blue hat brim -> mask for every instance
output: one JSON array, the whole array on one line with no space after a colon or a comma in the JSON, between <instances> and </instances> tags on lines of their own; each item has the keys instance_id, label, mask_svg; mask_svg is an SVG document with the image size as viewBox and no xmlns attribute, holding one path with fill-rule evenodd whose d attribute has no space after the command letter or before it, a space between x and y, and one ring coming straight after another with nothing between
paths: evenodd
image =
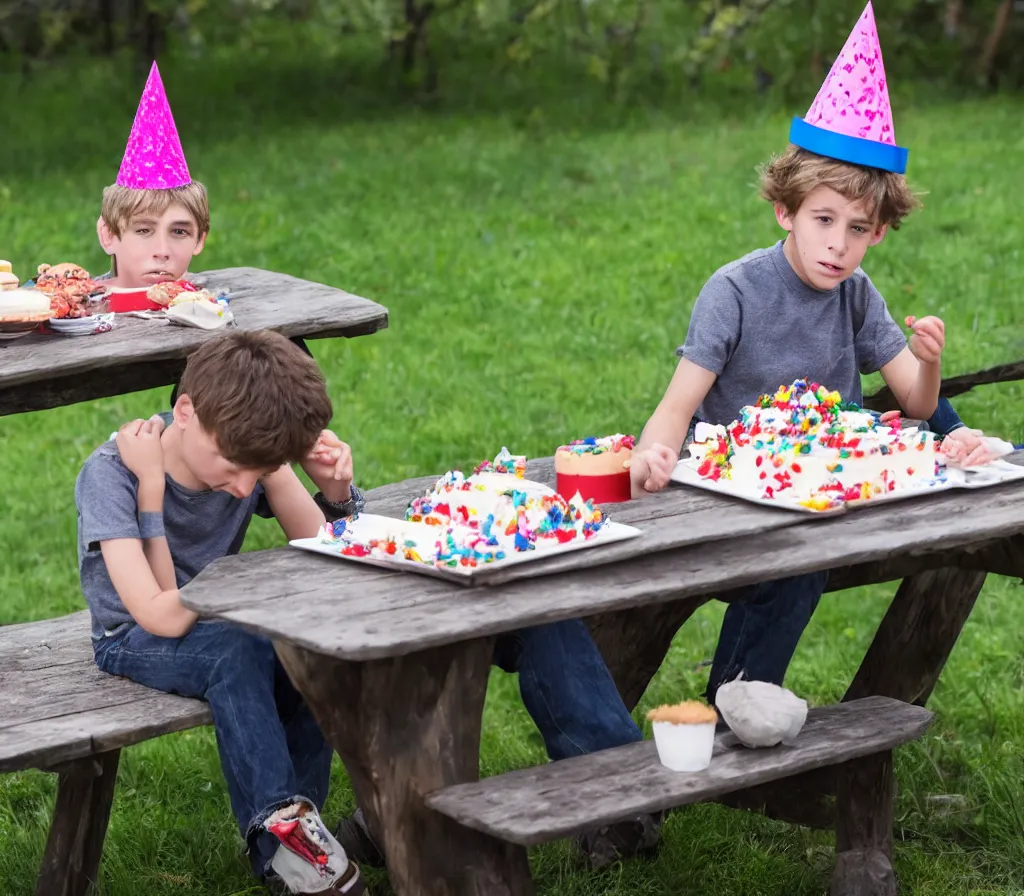
<instances>
[{"instance_id":1,"label":"blue hat brim","mask_svg":"<svg viewBox=\"0 0 1024 896\"><path fill-rule=\"evenodd\" d=\"M841 161L902 174L906 171L909 152L906 148L837 133L812 125L798 117L794 117L789 134L790 142L810 152Z\"/></svg>"}]
</instances>

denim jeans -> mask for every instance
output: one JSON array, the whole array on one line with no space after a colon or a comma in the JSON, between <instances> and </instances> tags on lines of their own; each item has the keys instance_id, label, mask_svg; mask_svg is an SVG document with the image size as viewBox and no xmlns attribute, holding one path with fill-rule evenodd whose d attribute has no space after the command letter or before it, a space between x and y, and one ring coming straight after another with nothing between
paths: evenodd
<instances>
[{"instance_id":1,"label":"denim jeans","mask_svg":"<svg viewBox=\"0 0 1024 896\"><path fill-rule=\"evenodd\" d=\"M223 623L200 622L181 639L155 637L137 625L94 645L98 668L162 691L209 701L232 809L247 844L255 875L262 879L279 843L274 836L256 827L269 813L301 796L322 809L328 791L332 750L280 663L269 640ZM498 638L493 663L508 672L518 672L523 701L542 735L550 759L565 758L641 740L642 735L625 706L600 653L583 621L571 620L522 630Z\"/></svg>"},{"instance_id":2,"label":"denim jeans","mask_svg":"<svg viewBox=\"0 0 1024 896\"><path fill-rule=\"evenodd\" d=\"M752 585L743 596L730 604L726 611L714 657L706 695L709 703L714 704L718 688L743 673L743 678L781 685L800 638L823 594L828 580L828 571L822 571Z\"/></svg>"},{"instance_id":3,"label":"denim jeans","mask_svg":"<svg viewBox=\"0 0 1024 896\"><path fill-rule=\"evenodd\" d=\"M518 672L520 690L524 704L542 736L549 758L555 760L584 754L641 740L642 734L625 706L602 656L584 623L579 620L569 620L520 630L497 638L493 664L507 672Z\"/></svg>"},{"instance_id":4,"label":"denim jeans","mask_svg":"<svg viewBox=\"0 0 1024 896\"><path fill-rule=\"evenodd\" d=\"M186 636L176 639L153 636L138 626L94 644L96 662L101 670L162 691L206 700L211 708L220 758L234 815L247 845L254 873L262 880L280 841L258 826L274 810L304 797L321 811L329 789L332 751L313 716L281 666L270 641L224 623L200 621Z\"/></svg>"}]
</instances>

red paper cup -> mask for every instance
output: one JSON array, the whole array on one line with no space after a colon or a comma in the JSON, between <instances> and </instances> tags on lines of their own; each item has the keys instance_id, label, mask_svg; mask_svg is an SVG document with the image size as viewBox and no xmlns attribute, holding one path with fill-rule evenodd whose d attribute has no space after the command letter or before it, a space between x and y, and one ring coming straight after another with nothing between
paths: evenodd
<instances>
[{"instance_id":1,"label":"red paper cup","mask_svg":"<svg viewBox=\"0 0 1024 896\"><path fill-rule=\"evenodd\" d=\"M134 311L163 310L164 306L147 299L147 288L113 288L104 297L110 312L121 313Z\"/></svg>"},{"instance_id":2,"label":"red paper cup","mask_svg":"<svg viewBox=\"0 0 1024 896\"><path fill-rule=\"evenodd\" d=\"M558 473L556 487L559 494L568 502L578 491L584 500L591 500L597 504L623 502L631 499L631 491L630 476L628 470L621 473L592 476Z\"/></svg>"}]
</instances>

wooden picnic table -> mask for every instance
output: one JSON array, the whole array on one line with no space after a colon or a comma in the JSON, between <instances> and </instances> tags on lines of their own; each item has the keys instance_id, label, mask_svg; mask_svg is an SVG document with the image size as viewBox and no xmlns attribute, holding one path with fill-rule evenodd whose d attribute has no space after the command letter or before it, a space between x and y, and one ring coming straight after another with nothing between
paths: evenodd
<instances>
[{"instance_id":1,"label":"wooden picnic table","mask_svg":"<svg viewBox=\"0 0 1024 896\"><path fill-rule=\"evenodd\" d=\"M0 416L45 409L177 383L189 353L206 340L223 333L223 329L209 331L120 315L114 329L104 334L80 337L35 334L0 345ZM245 329L272 329L294 339L361 336L387 327L388 310L376 303L329 286L247 266L203 272L193 279L213 292L227 289L235 326Z\"/></svg>"},{"instance_id":2,"label":"wooden picnic table","mask_svg":"<svg viewBox=\"0 0 1024 896\"><path fill-rule=\"evenodd\" d=\"M478 780L481 718L495 636L524 627L579 617L586 618L628 706L634 706L662 662L677 628L703 603L751 583L820 570L831 570L829 590L899 579L903 580L844 699L879 695L924 705L990 572L1024 577L1024 480L984 489L956 490L821 517L754 505L682 486L611 508L612 519L641 528L643 537L530 563L489 570L477 588L410 573L374 568L284 547L219 559L182 590L183 603L205 616L227 620L271 637L289 673L311 706L347 768L358 798L383 840L393 884L400 896L505 895L532 893L528 867L520 853L499 848L485 835L458 825L425 805L426 796L450 785ZM836 785L818 770L737 793L725 801L799 823L825 825L829 810L826 798ZM432 476L390 485L371 491L368 511L396 516L437 478ZM529 462L527 477L554 483L551 458Z\"/></svg>"}]
</instances>

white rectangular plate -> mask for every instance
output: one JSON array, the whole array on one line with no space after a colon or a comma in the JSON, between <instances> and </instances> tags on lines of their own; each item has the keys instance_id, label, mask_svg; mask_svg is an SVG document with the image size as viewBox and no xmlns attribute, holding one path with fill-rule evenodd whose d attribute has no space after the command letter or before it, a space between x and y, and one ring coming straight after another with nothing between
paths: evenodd
<instances>
[{"instance_id":1,"label":"white rectangular plate","mask_svg":"<svg viewBox=\"0 0 1024 896\"><path fill-rule=\"evenodd\" d=\"M341 554L338 546L321 543L318 538L295 539L289 542L292 547L349 561L395 570L402 570L469 584L486 577L488 571L531 562L634 538L642 534L640 529L609 520L594 536L585 540L576 540L563 544L553 542L540 545L533 550L522 552L512 552L503 559L473 567L438 567L401 558L355 557ZM397 541L406 535L419 538L437 533L438 527L363 512L351 524L351 531L358 534L360 540L394 537Z\"/></svg>"},{"instance_id":2,"label":"white rectangular plate","mask_svg":"<svg viewBox=\"0 0 1024 896\"><path fill-rule=\"evenodd\" d=\"M956 468L948 469L946 482L939 481L923 484L918 488L877 496L868 500L825 510L814 510L785 497L763 498L757 492L746 489L730 480L713 481L699 475L691 459L684 459L679 461L671 477L672 481L769 507L816 515L832 515L856 509L918 497L928 494L959 488L973 489L986 487L1024 478L1024 467L997 459L981 467L964 470Z\"/></svg>"}]
</instances>

